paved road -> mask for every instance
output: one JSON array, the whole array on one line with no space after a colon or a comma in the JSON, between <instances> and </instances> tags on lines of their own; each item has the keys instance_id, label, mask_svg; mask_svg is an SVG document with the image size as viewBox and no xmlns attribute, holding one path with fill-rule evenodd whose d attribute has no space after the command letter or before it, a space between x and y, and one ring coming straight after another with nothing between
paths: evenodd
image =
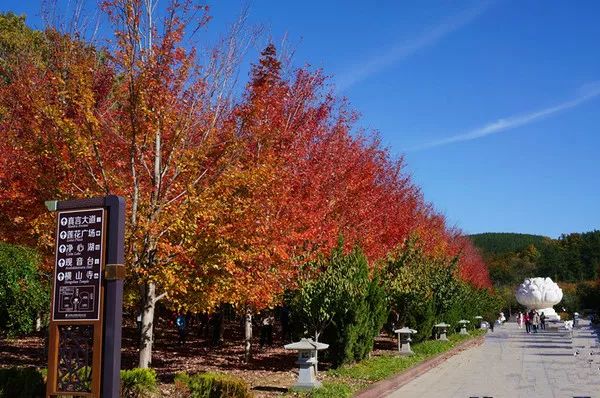
<instances>
[{"instance_id":1,"label":"paved road","mask_svg":"<svg viewBox=\"0 0 600 398\"><path fill-rule=\"evenodd\" d=\"M436 398L447 397L466 398L475 397L514 398L521 397L525 398L600 397L600 349L597 331L593 330L585 320L580 329L575 330L572 337L566 332L547 332L528 335L514 323L509 323L486 335L485 343L452 357L444 363L412 381L387 397L389 398Z\"/></svg>"}]
</instances>

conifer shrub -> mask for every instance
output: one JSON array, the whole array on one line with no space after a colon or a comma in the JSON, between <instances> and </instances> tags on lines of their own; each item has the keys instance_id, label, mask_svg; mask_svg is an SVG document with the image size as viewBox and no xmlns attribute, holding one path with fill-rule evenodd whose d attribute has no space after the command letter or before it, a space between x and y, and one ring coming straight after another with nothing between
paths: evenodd
<instances>
[{"instance_id":1,"label":"conifer shrub","mask_svg":"<svg viewBox=\"0 0 600 398\"><path fill-rule=\"evenodd\" d=\"M342 241L328 258L322 258L309 266L320 269L316 279L303 280L291 303L292 316L300 319L310 337L318 336L318 341L329 344L329 348L318 355L336 366L366 358L373 349L374 339L380 332L388 314L385 292L377 275L372 276L365 256L360 248L356 248L349 253L344 253Z\"/></svg>"},{"instance_id":2,"label":"conifer shrub","mask_svg":"<svg viewBox=\"0 0 600 398\"><path fill-rule=\"evenodd\" d=\"M330 344L329 348L325 353L327 359L331 361L334 366L359 361L368 357L374 346L374 340L379 334L387 317L387 307L384 292L377 277L369 279L366 259L364 263L356 263L362 270L348 277L353 278L352 285L358 288L355 295L351 295L339 312L334 315L333 321L325 331L323 341Z\"/></svg>"},{"instance_id":3,"label":"conifer shrub","mask_svg":"<svg viewBox=\"0 0 600 398\"><path fill-rule=\"evenodd\" d=\"M190 375L186 373L181 373L176 376L175 381L179 397L200 398L250 398L253 396L250 391L247 383L243 380L237 377L223 373L211 372Z\"/></svg>"},{"instance_id":4,"label":"conifer shrub","mask_svg":"<svg viewBox=\"0 0 600 398\"><path fill-rule=\"evenodd\" d=\"M404 310L402 313L403 324L418 332L411 336L412 339L415 343L423 341L432 337L434 326L436 323L436 317L434 301L425 297L419 299L415 296L409 296L404 299L405 303Z\"/></svg>"}]
</instances>

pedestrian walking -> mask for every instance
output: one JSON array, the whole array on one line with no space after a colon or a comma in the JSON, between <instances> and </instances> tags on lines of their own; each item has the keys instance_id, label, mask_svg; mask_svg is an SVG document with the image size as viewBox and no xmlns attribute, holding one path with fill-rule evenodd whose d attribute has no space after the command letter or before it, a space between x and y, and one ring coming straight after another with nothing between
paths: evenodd
<instances>
[{"instance_id":1,"label":"pedestrian walking","mask_svg":"<svg viewBox=\"0 0 600 398\"><path fill-rule=\"evenodd\" d=\"M281 331L282 341L286 343L291 341L291 337L290 316L290 312L289 308L285 305L282 307L281 314Z\"/></svg>"},{"instance_id":2,"label":"pedestrian walking","mask_svg":"<svg viewBox=\"0 0 600 398\"><path fill-rule=\"evenodd\" d=\"M524 312L526 313L523 315L526 331L528 334L531 332L531 320L530 316L528 312Z\"/></svg>"},{"instance_id":3,"label":"pedestrian walking","mask_svg":"<svg viewBox=\"0 0 600 398\"><path fill-rule=\"evenodd\" d=\"M543 311L540 316L540 324L541 330L545 330L545 325L546 317Z\"/></svg>"},{"instance_id":4,"label":"pedestrian walking","mask_svg":"<svg viewBox=\"0 0 600 398\"><path fill-rule=\"evenodd\" d=\"M181 345L185 344L186 340L186 331L187 321L186 316L182 313L180 313L176 318L175 322L178 333L179 338L178 340L178 344Z\"/></svg>"},{"instance_id":5,"label":"pedestrian walking","mask_svg":"<svg viewBox=\"0 0 600 398\"><path fill-rule=\"evenodd\" d=\"M271 346L273 341L273 330L274 318L271 313L266 313L262 320L262 323L260 341L260 346L267 345Z\"/></svg>"},{"instance_id":6,"label":"pedestrian walking","mask_svg":"<svg viewBox=\"0 0 600 398\"><path fill-rule=\"evenodd\" d=\"M521 329L523 328L523 316L522 312L519 312L517 316L517 320L518 328Z\"/></svg>"},{"instance_id":7,"label":"pedestrian walking","mask_svg":"<svg viewBox=\"0 0 600 398\"><path fill-rule=\"evenodd\" d=\"M503 312L500 312L499 314L499 318L498 318L500 326L501 325L502 325L506 322L506 318Z\"/></svg>"},{"instance_id":8,"label":"pedestrian walking","mask_svg":"<svg viewBox=\"0 0 600 398\"><path fill-rule=\"evenodd\" d=\"M538 333L538 329L540 324L540 316L538 312L534 310L533 315L532 323L533 329L533 333Z\"/></svg>"}]
</instances>

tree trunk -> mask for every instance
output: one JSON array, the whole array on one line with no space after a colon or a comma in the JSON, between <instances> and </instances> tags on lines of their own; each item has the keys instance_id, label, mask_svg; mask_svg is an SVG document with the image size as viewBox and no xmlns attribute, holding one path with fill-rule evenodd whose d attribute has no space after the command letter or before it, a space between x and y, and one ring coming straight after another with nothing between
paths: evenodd
<instances>
[{"instance_id":1,"label":"tree trunk","mask_svg":"<svg viewBox=\"0 0 600 398\"><path fill-rule=\"evenodd\" d=\"M245 363L249 363L251 356L252 329L252 314L250 310L246 310L244 325L245 333L245 352L244 359Z\"/></svg>"},{"instance_id":2,"label":"tree trunk","mask_svg":"<svg viewBox=\"0 0 600 398\"><path fill-rule=\"evenodd\" d=\"M153 331L153 324L156 299L156 288L155 283L149 281L144 288L143 301L143 306L141 322L141 336L140 341L139 364L139 368L147 368L150 366L152 357Z\"/></svg>"},{"instance_id":3,"label":"tree trunk","mask_svg":"<svg viewBox=\"0 0 600 398\"><path fill-rule=\"evenodd\" d=\"M219 345L223 344L224 340L224 336L225 322L224 323L225 314L223 308L221 308L218 325L218 341Z\"/></svg>"},{"instance_id":4,"label":"tree trunk","mask_svg":"<svg viewBox=\"0 0 600 398\"><path fill-rule=\"evenodd\" d=\"M315 376L318 372L318 350L316 350L315 353L315 359L316 361L314 365ZM318 343L319 335L321 335L317 332L315 332L315 343Z\"/></svg>"},{"instance_id":5,"label":"tree trunk","mask_svg":"<svg viewBox=\"0 0 600 398\"><path fill-rule=\"evenodd\" d=\"M35 330L36 332L40 332L42 328L42 312L37 312L35 326Z\"/></svg>"},{"instance_id":6,"label":"tree trunk","mask_svg":"<svg viewBox=\"0 0 600 398\"><path fill-rule=\"evenodd\" d=\"M222 306L218 311L213 314L211 320L211 344L215 347L219 346L223 343L224 325L224 314Z\"/></svg>"}]
</instances>

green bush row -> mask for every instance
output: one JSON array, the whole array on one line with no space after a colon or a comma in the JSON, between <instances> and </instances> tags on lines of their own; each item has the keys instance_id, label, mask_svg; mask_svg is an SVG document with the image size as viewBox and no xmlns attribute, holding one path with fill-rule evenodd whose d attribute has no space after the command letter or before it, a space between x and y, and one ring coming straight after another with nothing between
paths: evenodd
<instances>
[{"instance_id":1,"label":"green bush row","mask_svg":"<svg viewBox=\"0 0 600 398\"><path fill-rule=\"evenodd\" d=\"M395 327L407 326L419 331L413 339L416 343L433 337L435 323L444 322L452 326L448 333L453 332L462 318L474 323L477 314L488 320L496 319L500 304L489 290L476 288L462 281L458 274L458 257L452 258L429 255L424 252L415 238L407 241L395 254L390 256L384 268L385 288L392 314Z\"/></svg>"},{"instance_id":2,"label":"green bush row","mask_svg":"<svg viewBox=\"0 0 600 398\"><path fill-rule=\"evenodd\" d=\"M180 396L194 398L249 398L253 397L246 382L234 376L219 373L210 372L200 374L190 375L183 373L177 375L175 380ZM34 398L43 397L45 393L45 383L44 376L45 370L40 370L33 368L0 368L0 398ZM150 398L155 396L158 391L156 377L156 372L152 369L135 369L121 371L121 398Z\"/></svg>"},{"instance_id":3,"label":"green bush row","mask_svg":"<svg viewBox=\"0 0 600 398\"><path fill-rule=\"evenodd\" d=\"M366 257L358 247L347 253L341 240L329 257L322 257L306 265L304 270L306 277L300 278L299 287L288 301L299 332L329 345L329 349L319 356L337 366L366 359L373 348L374 339L380 332L389 315L390 329L406 326L419 331L413 339L417 343L433 337L435 323L444 322L451 325L449 335L458 329L458 320L465 319L475 324L475 316L480 315L489 320L495 319L495 312L500 308L496 298L486 289L477 289L461 280L458 268L458 257L449 257L427 254L415 237L407 241L376 271L370 270Z\"/></svg>"}]
</instances>

